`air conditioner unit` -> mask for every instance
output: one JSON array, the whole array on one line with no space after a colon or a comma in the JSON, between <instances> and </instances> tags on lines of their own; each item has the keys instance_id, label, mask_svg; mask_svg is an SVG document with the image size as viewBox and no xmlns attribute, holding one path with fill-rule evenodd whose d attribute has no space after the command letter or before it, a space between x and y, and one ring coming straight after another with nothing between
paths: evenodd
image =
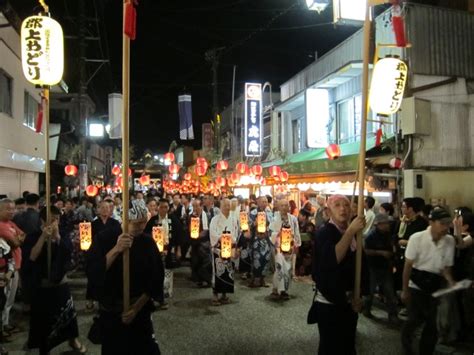
<instances>
[{"instance_id":1,"label":"air conditioner unit","mask_svg":"<svg viewBox=\"0 0 474 355\"><path fill-rule=\"evenodd\" d=\"M431 131L431 102L429 101L413 97L409 97L402 100L400 119L401 117L401 129L403 135L430 135Z\"/></svg>"},{"instance_id":2,"label":"air conditioner unit","mask_svg":"<svg viewBox=\"0 0 474 355\"><path fill-rule=\"evenodd\" d=\"M403 178L404 190L403 195L405 198L410 197L420 197L426 200L426 183L424 174L424 170L406 169L403 172Z\"/></svg>"}]
</instances>

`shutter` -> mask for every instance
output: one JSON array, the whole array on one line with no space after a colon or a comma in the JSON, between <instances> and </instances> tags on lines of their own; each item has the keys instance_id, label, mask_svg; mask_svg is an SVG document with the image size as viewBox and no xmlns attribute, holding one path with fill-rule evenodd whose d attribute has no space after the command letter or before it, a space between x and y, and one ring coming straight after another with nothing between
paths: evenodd
<instances>
[{"instance_id":1,"label":"shutter","mask_svg":"<svg viewBox=\"0 0 474 355\"><path fill-rule=\"evenodd\" d=\"M24 191L29 191L30 193L34 193L38 194L39 184L39 175L37 172L25 171L20 171L20 194Z\"/></svg>"},{"instance_id":2,"label":"shutter","mask_svg":"<svg viewBox=\"0 0 474 355\"><path fill-rule=\"evenodd\" d=\"M20 185L20 171L18 170L8 168L0 167L0 195L7 195L8 198L15 199L21 196Z\"/></svg>"}]
</instances>

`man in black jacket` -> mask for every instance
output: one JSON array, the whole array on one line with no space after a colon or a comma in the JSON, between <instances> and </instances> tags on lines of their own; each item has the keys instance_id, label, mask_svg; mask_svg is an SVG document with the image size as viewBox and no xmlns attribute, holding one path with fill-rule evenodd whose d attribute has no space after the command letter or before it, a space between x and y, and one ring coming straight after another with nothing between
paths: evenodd
<instances>
[{"instance_id":1,"label":"man in black jacket","mask_svg":"<svg viewBox=\"0 0 474 355\"><path fill-rule=\"evenodd\" d=\"M320 340L318 355L336 354L341 355L355 354L355 337L358 315L361 309L361 300L353 298L352 291L354 287L356 246L355 235L365 227L365 216L358 216L350 224L351 216L351 209L349 200L344 195L333 195L328 200L330 221L318 230L315 240L313 260L313 279L316 283L317 291L315 303Z\"/></svg>"}]
</instances>

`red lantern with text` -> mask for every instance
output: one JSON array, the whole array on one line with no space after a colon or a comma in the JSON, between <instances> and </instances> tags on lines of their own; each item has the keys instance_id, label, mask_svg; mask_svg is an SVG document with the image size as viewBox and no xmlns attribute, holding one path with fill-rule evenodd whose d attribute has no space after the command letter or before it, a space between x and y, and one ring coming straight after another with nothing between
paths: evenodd
<instances>
[{"instance_id":1,"label":"red lantern with text","mask_svg":"<svg viewBox=\"0 0 474 355\"><path fill-rule=\"evenodd\" d=\"M223 187L226 186L226 179L222 177L217 177L215 181L217 186L219 187Z\"/></svg>"},{"instance_id":2,"label":"red lantern with text","mask_svg":"<svg viewBox=\"0 0 474 355\"><path fill-rule=\"evenodd\" d=\"M286 253L290 252L291 248L291 245L293 240L291 228L286 226L287 227L282 227L280 235L280 248L282 252Z\"/></svg>"},{"instance_id":3,"label":"red lantern with text","mask_svg":"<svg viewBox=\"0 0 474 355\"><path fill-rule=\"evenodd\" d=\"M257 232L260 233L265 233L266 231L266 222L267 224L266 213L264 212L258 212L257 215Z\"/></svg>"},{"instance_id":4,"label":"red lantern with text","mask_svg":"<svg viewBox=\"0 0 474 355\"><path fill-rule=\"evenodd\" d=\"M207 170L204 166L198 165L195 168L195 173L199 176L204 176L206 174L206 170Z\"/></svg>"},{"instance_id":5,"label":"red lantern with text","mask_svg":"<svg viewBox=\"0 0 474 355\"><path fill-rule=\"evenodd\" d=\"M187 181L191 181L192 177L193 176L189 173L185 173L184 176L184 180Z\"/></svg>"},{"instance_id":6,"label":"red lantern with text","mask_svg":"<svg viewBox=\"0 0 474 355\"><path fill-rule=\"evenodd\" d=\"M402 168L403 164L403 160L397 157L393 157L389 162L389 166L394 169L398 169Z\"/></svg>"},{"instance_id":7,"label":"red lantern with text","mask_svg":"<svg viewBox=\"0 0 474 355\"><path fill-rule=\"evenodd\" d=\"M86 192L87 196L92 197L96 196L98 192L98 190L97 186L93 185L88 185L86 188Z\"/></svg>"},{"instance_id":8,"label":"red lantern with text","mask_svg":"<svg viewBox=\"0 0 474 355\"><path fill-rule=\"evenodd\" d=\"M86 251L90 248L92 241L92 232L91 223L89 222L81 222L83 223L79 223L80 243L80 249L84 251Z\"/></svg>"},{"instance_id":9,"label":"red lantern with text","mask_svg":"<svg viewBox=\"0 0 474 355\"><path fill-rule=\"evenodd\" d=\"M222 259L228 259L232 257L232 238L231 233L225 230L222 234L220 238L220 242L221 256Z\"/></svg>"},{"instance_id":10,"label":"red lantern with text","mask_svg":"<svg viewBox=\"0 0 474 355\"><path fill-rule=\"evenodd\" d=\"M169 152L165 154L164 157L165 162L172 163L175 161L175 155L171 152Z\"/></svg>"},{"instance_id":11,"label":"red lantern with text","mask_svg":"<svg viewBox=\"0 0 474 355\"><path fill-rule=\"evenodd\" d=\"M341 150L338 144L330 144L326 149L326 153L328 157L328 159L333 160L338 159L341 155Z\"/></svg>"},{"instance_id":12,"label":"red lantern with text","mask_svg":"<svg viewBox=\"0 0 474 355\"><path fill-rule=\"evenodd\" d=\"M150 185L150 175L142 175L139 180L139 182L142 186L146 186Z\"/></svg>"},{"instance_id":13,"label":"red lantern with text","mask_svg":"<svg viewBox=\"0 0 474 355\"><path fill-rule=\"evenodd\" d=\"M281 172L281 168L278 166L271 166L269 169L269 173L270 175L276 177L274 176L279 176L280 172Z\"/></svg>"},{"instance_id":14,"label":"red lantern with text","mask_svg":"<svg viewBox=\"0 0 474 355\"><path fill-rule=\"evenodd\" d=\"M121 168L117 165L113 167L112 170L112 174L116 176L118 176L121 172Z\"/></svg>"},{"instance_id":15,"label":"red lantern with text","mask_svg":"<svg viewBox=\"0 0 474 355\"><path fill-rule=\"evenodd\" d=\"M65 174L68 176L75 176L78 172L78 168L74 165L70 164L65 166Z\"/></svg>"},{"instance_id":16,"label":"red lantern with text","mask_svg":"<svg viewBox=\"0 0 474 355\"><path fill-rule=\"evenodd\" d=\"M223 160L222 160L217 163L216 167L218 171L225 171L227 170L229 165L227 161Z\"/></svg>"},{"instance_id":17,"label":"red lantern with text","mask_svg":"<svg viewBox=\"0 0 474 355\"><path fill-rule=\"evenodd\" d=\"M287 182L289 178L289 173L285 171L281 171L279 175L279 178L281 182Z\"/></svg>"},{"instance_id":18,"label":"red lantern with text","mask_svg":"<svg viewBox=\"0 0 474 355\"><path fill-rule=\"evenodd\" d=\"M200 223L200 218L198 217L191 217L190 234L190 235L192 239L196 239L199 237Z\"/></svg>"},{"instance_id":19,"label":"red lantern with text","mask_svg":"<svg viewBox=\"0 0 474 355\"><path fill-rule=\"evenodd\" d=\"M251 171L253 175L258 176L262 175L263 171L263 169L261 165L254 165L253 167L252 165Z\"/></svg>"},{"instance_id":20,"label":"red lantern with text","mask_svg":"<svg viewBox=\"0 0 474 355\"><path fill-rule=\"evenodd\" d=\"M178 174L179 170L180 170L180 166L177 164L171 164L168 169L170 174Z\"/></svg>"}]
</instances>

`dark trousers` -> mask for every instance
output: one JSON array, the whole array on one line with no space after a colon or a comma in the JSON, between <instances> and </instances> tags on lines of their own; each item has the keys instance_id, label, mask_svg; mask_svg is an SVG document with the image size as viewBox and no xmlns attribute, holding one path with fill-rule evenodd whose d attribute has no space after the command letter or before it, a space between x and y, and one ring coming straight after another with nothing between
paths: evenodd
<instances>
[{"instance_id":1,"label":"dark trousers","mask_svg":"<svg viewBox=\"0 0 474 355\"><path fill-rule=\"evenodd\" d=\"M160 355L160 350L158 344L154 336L154 330L149 309L142 309L130 325L126 325L122 323L121 314L101 311L100 317L102 348L101 355Z\"/></svg>"},{"instance_id":2,"label":"dark trousers","mask_svg":"<svg viewBox=\"0 0 474 355\"><path fill-rule=\"evenodd\" d=\"M358 318L358 314L354 312L349 304L343 306L316 302L316 309L319 334L320 337L318 355L356 355L355 342L356 329Z\"/></svg>"},{"instance_id":3,"label":"dark trousers","mask_svg":"<svg viewBox=\"0 0 474 355\"><path fill-rule=\"evenodd\" d=\"M424 327L422 333L419 346L419 354L424 355L433 354L437 341L437 326L436 322L437 316L437 300L427 293L416 289L410 288L411 296L411 300L407 308L408 312L408 319L404 325L401 332L402 340L402 344L406 355L410 355L414 353L412 349L413 335L416 328L424 323Z\"/></svg>"},{"instance_id":4,"label":"dark trousers","mask_svg":"<svg viewBox=\"0 0 474 355\"><path fill-rule=\"evenodd\" d=\"M365 306L366 310L370 311L373 301L373 296L375 293L378 285L382 291L385 298L388 311L389 315L397 315L397 299L395 295L394 287L393 276L390 269L386 268L382 269L378 268L372 268L372 266L369 270L370 274L370 294L365 299Z\"/></svg>"}]
</instances>

